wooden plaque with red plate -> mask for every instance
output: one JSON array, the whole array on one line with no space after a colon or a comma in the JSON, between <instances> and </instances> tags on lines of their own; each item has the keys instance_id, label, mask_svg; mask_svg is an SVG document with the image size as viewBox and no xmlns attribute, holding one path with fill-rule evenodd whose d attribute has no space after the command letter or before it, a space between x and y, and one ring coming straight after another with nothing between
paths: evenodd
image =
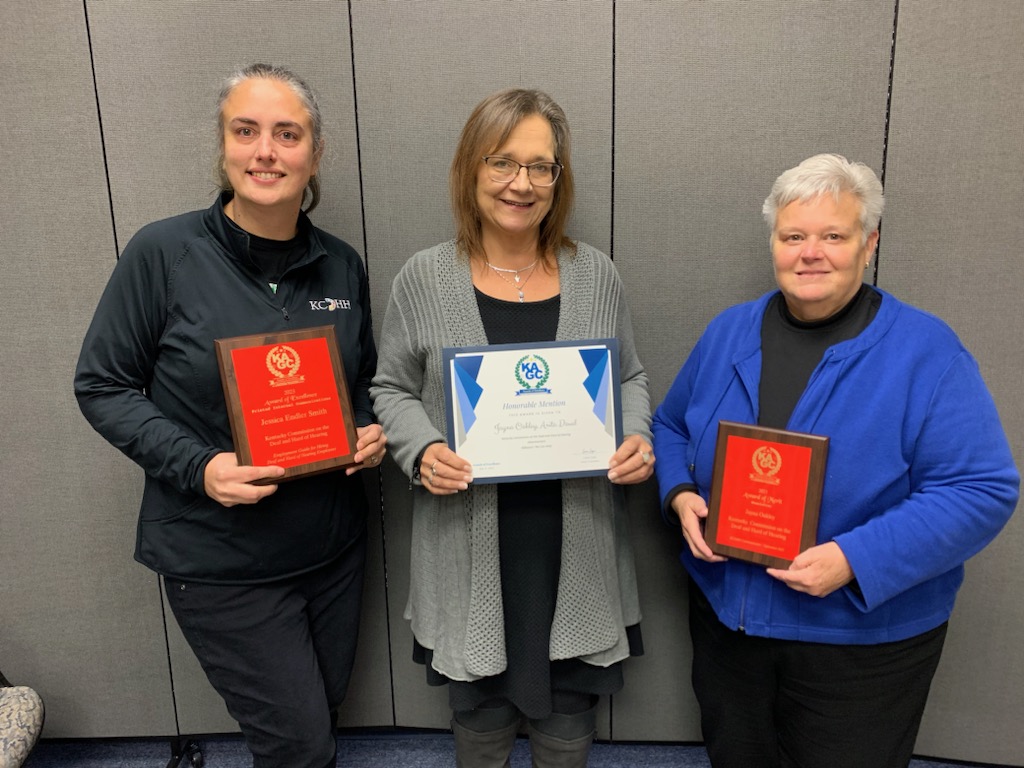
<instances>
[{"instance_id":1,"label":"wooden plaque with red plate","mask_svg":"<svg viewBox=\"0 0 1024 768\"><path fill-rule=\"evenodd\" d=\"M786 568L799 553L815 545L829 440L825 437L720 420L718 431L705 538L711 549L717 554L771 567Z\"/></svg>"},{"instance_id":2,"label":"wooden plaque with red plate","mask_svg":"<svg viewBox=\"0 0 1024 768\"><path fill-rule=\"evenodd\" d=\"M258 466L276 465L286 468L284 477L261 482L266 484L308 476L353 465L357 438L346 380L333 326L321 326L294 331L251 335L216 340L215 344L236 454L240 464Z\"/></svg>"}]
</instances>

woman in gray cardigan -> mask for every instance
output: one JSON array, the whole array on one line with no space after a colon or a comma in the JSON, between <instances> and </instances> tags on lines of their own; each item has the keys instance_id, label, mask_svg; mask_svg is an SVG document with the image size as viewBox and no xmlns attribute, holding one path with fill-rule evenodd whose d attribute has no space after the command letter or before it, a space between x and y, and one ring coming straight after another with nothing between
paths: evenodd
<instances>
[{"instance_id":1,"label":"woman in gray cardigan","mask_svg":"<svg viewBox=\"0 0 1024 768\"><path fill-rule=\"evenodd\" d=\"M464 127L451 169L451 195L458 230L456 239L416 254L395 278L379 344L379 364L370 394L397 464L410 476L414 502L410 600L406 610L415 638L414 657L425 665L428 683L449 686L458 766L505 766L521 721L526 719L535 766L585 766L593 735L597 698L622 688L621 660L642 653L639 607L622 485L644 482L653 472L647 377L637 358L621 281L606 255L563 234L574 196L567 123L562 109L542 92L512 89L493 94L478 105ZM623 429L626 437L610 459L607 477L472 485L472 466L446 446L442 348L611 337L619 339Z\"/></svg>"}]
</instances>

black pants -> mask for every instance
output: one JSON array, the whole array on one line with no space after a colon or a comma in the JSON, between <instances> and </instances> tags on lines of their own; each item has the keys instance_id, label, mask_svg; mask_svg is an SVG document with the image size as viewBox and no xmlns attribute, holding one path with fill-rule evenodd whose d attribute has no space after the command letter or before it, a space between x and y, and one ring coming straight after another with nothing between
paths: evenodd
<instances>
[{"instance_id":1,"label":"black pants","mask_svg":"<svg viewBox=\"0 0 1024 768\"><path fill-rule=\"evenodd\" d=\"M910 760L931 683L945 640L946 624L904 641L872 645L836 645L752 637L721 625L703 594L690 582L690 628L693 645L693 686L700 705L703 734L713 768L906 768Z\"/></svg>"},{"instance_id":2,"label":"black pants","mask_svg":"<svg viewBox=\"0 0 1024 768\"><path fill-rule=\"evenodd\" d=\"M223 697L229 713L237 720L253 757L254 768L322 768L335 765L336 742L330 714L345 698L356 647L366 551L365 533L333 563L308 574L268 584L231 586L190 583L164 578L168 601L183 633L215 689Z\"/></svg>"}]
</instances>

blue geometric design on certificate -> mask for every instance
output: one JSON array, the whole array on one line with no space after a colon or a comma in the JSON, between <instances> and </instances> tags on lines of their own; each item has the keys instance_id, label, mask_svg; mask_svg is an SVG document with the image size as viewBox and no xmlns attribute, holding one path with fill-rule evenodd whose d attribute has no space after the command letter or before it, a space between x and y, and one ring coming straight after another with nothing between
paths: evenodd
<instances>
[{"instance_id":1,"label":"blue geometric design on certificate","mask_svg":"<svg viewBox=\"0 0 1024 768\"><path fill-rule=\"evenodd\" d=\"M606 425L610 379L609 361L611 352L605 348L579 349L580 356L589 374L583 382L586 390L594 402L594 412L601 423Z\"/></svg>"},{"instance_id":2,"label":"blue geometric design on certificate","mask_svg":"<svg viewBox=\"0 0 1024 768\"><path fill-rule=\"evenodd\" d=\"M464 427L464 432L468 432L476 420L475 407L479 401L483 390L476 380L482 364L483 356L479 355L457 357L453 362L453 371L455 375L455 385L459 411Z\"/></svg>"}]
</instances>

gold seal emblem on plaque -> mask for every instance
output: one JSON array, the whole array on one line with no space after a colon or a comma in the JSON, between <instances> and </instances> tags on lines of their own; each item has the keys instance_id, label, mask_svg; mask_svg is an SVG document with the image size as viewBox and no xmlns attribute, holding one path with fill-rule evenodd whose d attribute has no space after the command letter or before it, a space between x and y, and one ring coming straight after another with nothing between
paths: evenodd
<instances>
[{"instance_id":1,"label":"gold seal emblem on plaque","mask_svg":"<svg viewBox=\"0 0 1024 768\"><path fill-rule=\"evenodd\" d=\"M300 368L300 357L293 347L285 345L276 345L269 350L266 356L266 365L268 369L275 377L282 378L295 375Z\"/></svg>"},{"instance_id":2,"label":"gold seal emblem on plaque","mask_svg":"<svg viewBox=\"0 0 1024 768\"><path fill-rule=\"evenodd\" d=\"M778 450L768 445L763 445L755 450L752 455L752 464L757 475L765 477L771 477L778 473L782 464L782 457Z\"/></svg>"}]
</instances>

